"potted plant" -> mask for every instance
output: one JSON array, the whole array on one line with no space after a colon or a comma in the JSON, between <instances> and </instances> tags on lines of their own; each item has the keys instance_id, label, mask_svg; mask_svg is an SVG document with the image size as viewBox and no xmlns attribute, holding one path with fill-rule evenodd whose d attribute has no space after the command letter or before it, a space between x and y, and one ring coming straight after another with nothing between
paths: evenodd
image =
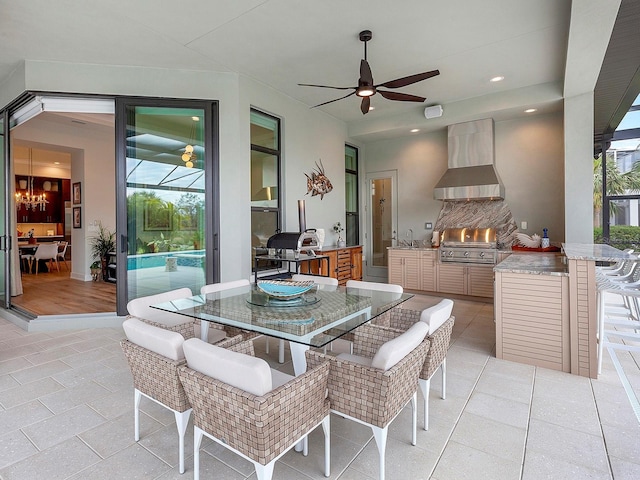
<instances>
[{"instance_id":1,"label":"potted plant","mask_svg":"<svg viewBox=\"0 0 640 480\"><path fill-rule=\"evenodd\" d=\"M101 261L97 260L90 265L90 270L93 281L97 281L102 271L102 268Z\"/></svg>"},{"instance_id":2,"label":"potted plant","mask_svg":"<svg viewBox=\"0 0 640 480\"><path fill-rule=\"evenodd\" d=\"M336 222L333 226L333 228L334 232L338 234L337 245L337 247L342 248L346 246L346 242L345 241L342 237L342 233L344 229L341 224L341 222Z\"/></svg>"},{"instance_id":3,"label":"potted plant","mask_svg":"<svg viewBox=\"0 0 640 480\"><path fill-rule=\"evenodd\" d=\"M98 233L96 236L90 237L90 241L91 253L94 257L99 258L101 269L102 277L106 282L107 274L107 261L109 252L115 251L115 232L112 232L103 226L101 222L98 223Z\"/></svg>"}]
</instances>

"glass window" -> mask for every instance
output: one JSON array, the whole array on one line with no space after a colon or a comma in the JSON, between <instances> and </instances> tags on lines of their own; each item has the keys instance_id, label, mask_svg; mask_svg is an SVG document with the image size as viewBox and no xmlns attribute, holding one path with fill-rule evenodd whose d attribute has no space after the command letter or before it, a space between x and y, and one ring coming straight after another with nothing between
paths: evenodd
<instances>
[{"instance_id":1,"label":"glass window","mask_svg":"<svg viewBox=\"0 0 640 480\"><path fill-rule=\"evenodd\" d=\"M345 195L346 217L346 224L345 228L346 240L347 245L351 246L359 244L359 226L358 173L358 150L354 147L345 144Z\"/></svg>"},{"instance_id":2,"label":"glass window","mask_svg":"<svg viewBox=\"0 0 640 480\"><path fill-rule=\"evenodd\" d=\"M267 240L280 228L281 208L279 192L281 160L280 141L280 119L255 110L251 110L250 118L251 122L250 132L251 138L251 211L252 245L253 255L262 248L266 248Z\"/></svg>"}]
</instances>

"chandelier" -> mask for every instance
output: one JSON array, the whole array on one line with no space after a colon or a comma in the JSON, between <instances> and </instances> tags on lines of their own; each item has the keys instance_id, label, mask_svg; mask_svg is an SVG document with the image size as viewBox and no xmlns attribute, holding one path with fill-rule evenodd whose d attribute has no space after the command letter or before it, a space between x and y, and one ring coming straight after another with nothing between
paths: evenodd
<instances>
[{"instance_id":1,"label":"chandelier","mask_svg":"<svg viewBox=\"0 0 640 480\"><path fill-rule=\"evenodd\" d=\"M195 143L196 137L196 123L194 123L199 121L199 117L193 115L192 120L195 122L191 125L190 134L190 143L185 146L183 154L182 153L181 158L185 163L186 168L192 168L194 165L194 163L197 159L196 152L195 154L193 143Z\"/></svg>"},{"instance_id":2,"label":"chandelier","mask_svg":"<svg viewBox=\"0 0 640 480\"><path fill-rule=\"evenodd\" d=\"M16 207L18 210L24 206L27 210L31 209L35 211L40 208L40 211L44 211L47 203L49 203L44 192L35 195L33 186L34 182L32 163L32 150L29 148L29 175L25 185L24 180L20 180L20 185L25 191L24 193L16 191L15 195Z\"/></svg>"}]
</instances>

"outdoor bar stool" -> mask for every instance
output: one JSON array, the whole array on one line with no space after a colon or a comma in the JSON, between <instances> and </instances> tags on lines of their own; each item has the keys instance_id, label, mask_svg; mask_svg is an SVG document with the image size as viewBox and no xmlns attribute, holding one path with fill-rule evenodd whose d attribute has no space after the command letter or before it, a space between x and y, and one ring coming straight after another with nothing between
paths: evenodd
<instances>
[{"instance_id":1,"label":"outdoor bar stool","mask_svg":"<svg viewBox=\"0 0 640 480\"><path fill-rule=\"evenodd\" d=\"M422 311L399 308L392 309L389 316L380 320L374 319L373 324L386 326L405 331L417 322L424 322L430 327L426 338L431 342L427 357L420 373L419 384L423 395L424 421L424 430L428 430L429 412L429 400L431 379L440 367L442 376L441 381L441 398L446 399L446 357L449 348L451 335L455 319L452 315L454 303L451 299L443 299L437 304Z\"/></svg>"},{"instance_id":2,"label":"outdoor bar stool","mask_svg":"<svg viewBox=\"0 0 640 480\"><path fill-rule=\"evenodd\" d=\"M617 260L613 265L605 266L596 266L596 275L617 275L621 273L623 269L625 264L629 260ZM622 251L629 254L633 253L634 249L626 249Z\"/></svg>"},{"instance_id":3,"label":"outdoor bar stool","mask_svg":"<svg viewBox=\"0 0 640 480\"><path fill-rule=\"evenodd\" d=\"M429 341L425 338L428 332L428 325L423 322L418 322L405 332L393 329L371 325L363 325L354 331L354 354L341 353L337 357L312 350L306 352L308 367L314 367L328 360L330 364L328 388L332 411L348 419L370 427L373 432L379 455L379 480L385 480L385 454L389 426L406 405L410 402L412 407L412 446L417 444L417 385L420 372L428 353Z\"/></svg>"},{"instance_id":4,"label":"outdoor bar stool","mask_svg":"<svg viewBox=\"0 0 640 480\"><path fill-rule=\"evenodd\" d=\"M329 401L326 394L329 371L329 363L318 364L297 378L272 370L266 361L253 357L253 342L246 341L236 345L231 350L223 349L194 338L184 342L184 349L187 365L179 367L179 376L194 412L194 480L199 480L199 456L203 436L207 436L219 444L253 463L258 480L268 480L272 478L276 461L302 440L306 441L307 434L322 424L325 445L324 474L327 478L330 474L330 426ZM239 351L237 347L246 347L245 352Z\"/></svg>"},{"instance_id":5,"label":"outdoor bar stool","mask_svg":"<svg viewBox=\"0 0 640 480\"><path fill-rule=\"evenodd\" d=\"M601 374L604 349L605 345L615 348L621 348L619 344L611 343L607 340L607 336L618 337L629 340L640 340L640 291L640 285L610 285L598 289L597 306L597 322L598 332L597 336L598 346L598 373ZM623 301L616 304L606 301L611 297L617 297ZM615 330L607 330L606 325L619 327ZM623 330L633 329L632 333Z\"/></svg>"}]
</instances>

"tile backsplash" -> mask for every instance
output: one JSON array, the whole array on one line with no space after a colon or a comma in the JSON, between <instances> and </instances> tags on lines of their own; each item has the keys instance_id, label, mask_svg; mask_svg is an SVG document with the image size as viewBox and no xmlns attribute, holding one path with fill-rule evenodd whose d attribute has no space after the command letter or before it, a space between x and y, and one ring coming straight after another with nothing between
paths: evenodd
<instances>
[{"instance_id":1,"label":"tile backsplash","mask_svg":"<svg viewBox=\"0 0 640 480\"><path fill-rule=\"evenodd\" d=\"M447 228L460 228L467 227L486 228L490 227L496 229L498 248L506 248L513 245L517 231L517 225L506 202L502 200L479 200L477 201L444 201L435 225L434 230L441 231Z\"/></svg>"}]
</instances>

